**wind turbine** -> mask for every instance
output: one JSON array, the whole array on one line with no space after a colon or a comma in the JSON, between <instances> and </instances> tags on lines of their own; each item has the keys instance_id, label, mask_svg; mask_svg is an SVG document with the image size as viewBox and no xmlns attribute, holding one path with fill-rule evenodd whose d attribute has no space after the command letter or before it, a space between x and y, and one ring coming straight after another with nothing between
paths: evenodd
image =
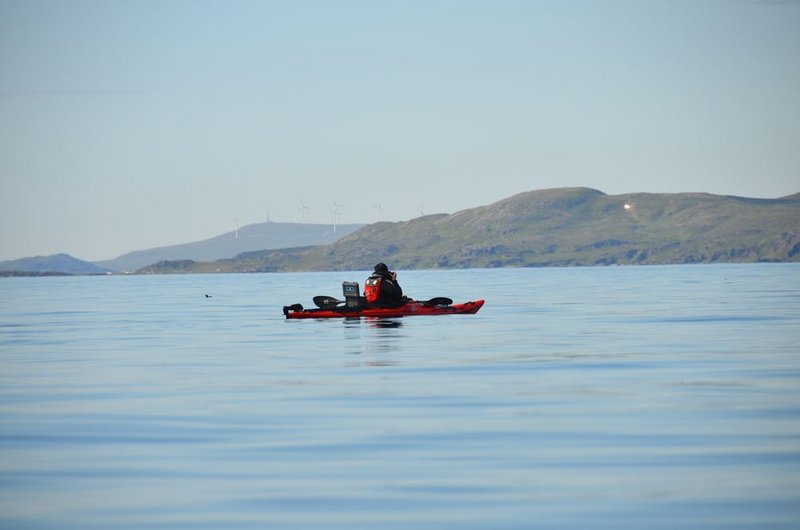
<instances>
[{"instance_id":1,"label":"wind turbine","mask_svg":"<svg viewBox=\"0 0 800 530\"><path fill-rule=\"evenodd\" d=\"M339 222L339 217L341 213L343 206L333 202L333 206L332 210L333 216L333 232L336 233L337 225Z\"/></svg>"},{"instance_id":2,"label":"wind turbine","mask_svg":"<svg viewBox=\"0 0 800 530\"><path fill-rule=\"evenodd\" d=\"M377 209L378 212L379 222L383 222L384 219L383 214L383 210L382 206L378 205L372 205L373 208Z\"/></svg>"},{"instance_id":3,"label":"wind turbine","mask_svg":"<svg viewBox=\"0 0 800 530\"><path fill-rule=\"evenodd\" d=\"M303 201L301 199L301 205L300 209L301 215L301 222L305 224L305 212L310 208L305 205Z\"/></svg>"},{"instance_id":4,"label":"wind turbine","mask_svg":"<svg viewBox=\"0 0 800 530\"><path fill-rule=\"evenodd\" d=\"M240 214L235 217L235 238L238 239L239 237L239 231L243 216L243 214Z\"/></svg>"}]
</instances>

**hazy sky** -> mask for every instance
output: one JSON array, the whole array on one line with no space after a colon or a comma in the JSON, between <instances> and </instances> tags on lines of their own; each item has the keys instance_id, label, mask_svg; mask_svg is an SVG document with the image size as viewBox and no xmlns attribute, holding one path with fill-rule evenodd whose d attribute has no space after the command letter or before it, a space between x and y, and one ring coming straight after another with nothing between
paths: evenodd
<instances>
[{"instance_id":1,"label":"hazy sky","mask_svg":"<svg viewBox=\"0 0 800 530\"><path fill-rule=\"evenodd\" d=\"M63 252L88 260L108 259L128 251L207 238L233 229L237 222L289 221L330 222L336 202L342 223L400 220L487 204L526 190L583 185L610 193L695 191L772 198L800 192L800 3L780 0L304 1L82 1L0 0L0 259Z\"/></svg>"}]
</instances>

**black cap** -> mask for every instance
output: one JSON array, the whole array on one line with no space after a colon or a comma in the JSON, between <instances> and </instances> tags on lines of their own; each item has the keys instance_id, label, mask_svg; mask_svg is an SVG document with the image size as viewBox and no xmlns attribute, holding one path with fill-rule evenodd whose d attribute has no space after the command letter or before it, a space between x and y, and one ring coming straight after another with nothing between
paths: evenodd
<instances>
[{"instance_id":1,"label":"black cap","mask_svg":"<svg viewBox=\"0 0 800 530\"><path fill-rule=\"evenodd\" d=\"M376 264L374 268L374 272L380 273L384 273L388 272L388 268L386 264L381 262L381 263Z\"/></svg>"}]
</instances>

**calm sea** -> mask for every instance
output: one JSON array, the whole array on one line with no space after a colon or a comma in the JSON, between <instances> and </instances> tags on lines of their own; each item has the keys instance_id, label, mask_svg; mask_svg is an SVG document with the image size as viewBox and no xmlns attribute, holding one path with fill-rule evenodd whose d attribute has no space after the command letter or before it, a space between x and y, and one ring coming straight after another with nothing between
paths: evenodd
<instances>
[{"instance_id":1,"label":"calm sea","mask_svg":"<svg viewBox=\"0 0 800 530\"><path fill-rule=\"evenodd\" d=\"M399 279L407 294L420 299L443 295L459 301L486 298L480 314L376 320L286 321L280 308L324 294L340 297L342 280L364 281L367 272L227 275L0 278L0 528L7 529L642 529L755 529L800 527L800 264L759 264L498 270L400 271Z\"/></svg>"}]
</instances>

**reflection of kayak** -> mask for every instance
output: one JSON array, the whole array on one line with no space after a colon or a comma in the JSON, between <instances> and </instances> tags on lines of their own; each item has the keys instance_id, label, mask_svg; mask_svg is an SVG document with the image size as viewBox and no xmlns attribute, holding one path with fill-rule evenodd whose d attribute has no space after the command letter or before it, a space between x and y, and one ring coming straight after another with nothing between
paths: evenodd
<instances>
[{"instance_id":1,"label":"reflection of kayak","mask_svg":"<svg viewBox=\"0 0 800 530\"><path fill-rule=\"evenodd\" d=\"M392 317L455 314L476 314L484 304L484 299L457 304L447 305L431 304L430 302L410 301L398 307L390 308L364 307L348 307L344 306L310 309L304 309L298 304L291 306L284 307L284 313L287 319L322 318L347 318L370 317Z\"/></svg>"}]
</instances>

